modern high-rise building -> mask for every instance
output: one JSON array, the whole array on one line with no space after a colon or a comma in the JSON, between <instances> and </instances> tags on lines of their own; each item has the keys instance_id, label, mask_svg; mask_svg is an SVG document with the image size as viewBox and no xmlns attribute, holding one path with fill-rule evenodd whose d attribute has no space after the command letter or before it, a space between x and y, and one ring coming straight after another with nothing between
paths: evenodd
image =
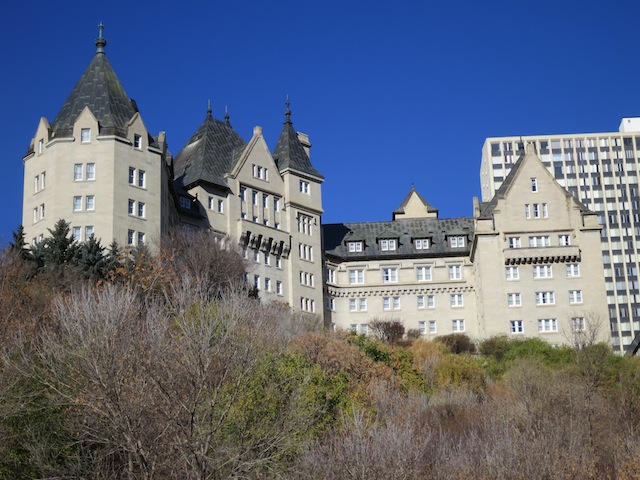
<instances>
[{"instance_id":1,"label":"modern high-rise building","mask_svg":"<svg viewBox=\"0 0 640 480\"><path fill-rule=\"evenodd\" d=\"M489 201L498 190L525 150L526 145L532 145L546 168L560 184L586 207L596 213L601 228L601 249L612 342L615 349L621 353L636 348L640 332L640 286L638 250L640 235L640 188L638 179L640 159L640 118L622 118L618 132L492 137L486 139L483 147L480 173L482 200Z\"/></svg>"}]
</instances>

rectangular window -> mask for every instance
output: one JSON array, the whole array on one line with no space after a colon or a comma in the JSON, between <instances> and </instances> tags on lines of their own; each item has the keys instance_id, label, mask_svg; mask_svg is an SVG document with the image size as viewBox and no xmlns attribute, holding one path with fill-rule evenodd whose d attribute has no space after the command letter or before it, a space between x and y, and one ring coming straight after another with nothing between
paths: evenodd
<instances>
[{"instance_id":1,"label":"rectangular window","mask_svg":"<svg viewBox=\"0 0 640 480\"><path fill-rule=\"evenodd\" d=\"M553 274L552 273L552 265L535 265L533 268L533 279L548 278L552 278Z\"/></svg>"},{"instance_id":2,"label":"rectangular window","mask_svg":"<svg viewBox=\"0 0 640 480\"><path fill-rule=\"evenodd\" d=\"M85 240L89 240L94 234L94 227L92 226L86 226L85 229Z\"/></svg>"},{"instance_id":3,"label":"rectangular window","mask_svg":"<svg viewBox=\"0 0 640 480\"><path fill-rule=\"evenodd\" d=\"M93 195L87 195L85 199L85 206L86 210L91 211L95 210L95 196Z\"/></svg>"},{"instance_id":4,"label":"rectangular window","mask_svg":"<svg viewBox=\"0 0 640 480\"><path fill-rule=\"evenodd\" d=\"M270 265L270 253L268 252L264 252L264 264L266 265Z\"/></svg>"},{"instance_id":5,"label":"rectangular window","mask_svg":"<svg viewBox=\"0 0 640 480\"><path fill-rule=\"evenodd\" d=\"M400 297L399 297L395 296L397 297L393 297L393 309L395 310L399 310L400 308Z\"/></svg>"},{"instance_id":6,"label":"rectangular window","mask_svg":"<svg viewBox=\"0 0 640 480\"><path fill-rule=\"evenodd\" d=\"M73 199L73 211L81 211L82 209L82 196L74 196Z\"/></svg>"},{"instance_id":7,"label":"rectangular window","mask_svg":"<svg viewBox=\"0 0 640 480\"><path fill-rule=\"evenodd\" d=\"M427 295L427 308L433 309L434 307L435 309L435 296L433 295Z\"/></svg>"},{"instance_id":8,"label":"rectangular window","mask_svg":"<svg viewBox=\"0 0 640 480\"><path fill-rule=\"evenodd\" d=\"M38 154L42 154L43 153L44 145L44 140L42 139L40 139L38 143Z\"/></svg>"},{"instance_id":9,"label":"rectangular window","mask_svg":"<svg viewBox=\"0 0 640 480\"><path fill-rule=\"evenodd\" d=\"M574 317L572 318L571 319L571 327L573 332L582 332L586 331L586 325L585 318L583 317Z\"/></svg>"},{"instance_id":10,"label":"rectangular window","mask_svg":"<svg viewBox=\"0 0 640 480\"><path fill-rule=\"evenodd\" d=\"M570 246L571 244L571 240L570 235L565 235L559 235L558 239L559 243L559 246Z\"/></svg>"},{"instance_id":11,"label":"rectangular window","mask_svg":"<svg viewBox=\"0 0 640 480\"><path fill-rule=\"evenodd\" d=\"M135 209L135 201L131 199L129 199L128 202L128 214L130 215L134 215Z\"/></svg>"},{"instance_id":12,"label":"rectangular window","mask_svg":"<svg viewBox=\"0 0 640 480\"><path fill-rule=\"evenodd\" d=\"M531 191L535 193L536 192L538 191L538 187L537 180L536 178L531 178Z\"/></svg>"},{"instance_id":13,"label":"rectangular window","mask_svg":"<svg viewBox=\"0 0 640 480\"><path fill-rule=\"evenodd\" d=\"M530 237L529 238L529 247L535 248L542 247L549 247L550 245L550 237L548 236L532 236Z\"/></svg>"},{"instance_id":14,"label":"rectangular window","mask_svg":"<svg viewBox=\"0 0 640 480\"><path fill-rule=\"evenodd\" d=\"M462 279L462 266L460 265L450 265L448 268L449 275L449 279L452 280L458 280Z\"/></svg>"},{"instance_id":15,"label":"rectangular window","mask_svg":"<svg viewBox=\"0 0 640 480\"><path fill-rule=\"evenodd\" d=\"M452 320L452 328L453 332L463 332L465 331L465 327L464 320L462 319L454 319L456 320Z\"/></svg>"},{"instance_id":16,"label":"rectangular window","mask_svg":"<svg viewBox=\"0 0 640 480\"><path fill-rule=\"evenodd\" d=\"M383 310L390 310L391 308L391 302L390 297L383 297Z\"/></svg>"},{"instance_id":17,"label":"rectangular window","mask_svg":"<svg viewBox=\"0 0 640 480\"><path fill-rule=\"evenodd\" d=\"M415 248L418 250L424 250L429 249L429 239L416 239L414 243L415 243Z\"/></svg>"},{"instance_id":18,"label":"rectangular window","mask_svg":"<svg viewBox=\"0 0 640 480\"><path fill-rule=\"evenodd\" d=\"M300 180L300 193L306 194L310 194L310 184L309 182L304 180Z\"/></svg>"},{"instance_id":19,"label":"rectangular window","mask_svg":"<svg viewBox=\"0 0 640 480\"><path fill-rule=\"evenodd\" d=\"M510 332L513 334L519 334L524 332L523 321L521 320L514 320L510 321Z\"/></svg>"},{"instance_id":20,"label":"rectangular window","mask_svg":"<svg viewBox=\"0 0 640 480\"><path fill-rule=\"evenodd\" d=\"M357 302L355 298L350 298L349 301L349 311L353 312L357 311Z\"/></svg>"},{"instance_id":21,"label":"rectangular window","mask_svg":"<svg viewBox=\"0 0 640 480\"><path fill-rule=\"evenodd\" d=\"M258 204L258 194L256 191L252 191L252 204L255 206L259 205Z\"/></svg>"},{"instance_id":22,"label":"rectangular window","mask_svg":"<svg viewBox=\"0 0 640 480\"><path fill-rule=\"evenodd\" d=\"M465 237L463 236L454 236L450 237L450 246L453 248L463 248L465 245Z\"/></svg>"},{"instance_id":23,"label":"rectangular window","mask_svg":"<svg viewBox=\"0 0 640 480\"><path fill-rule=\"evenodd\" d=\"M82 238L81 237L81 227L77 226L74 226L72 229L72 235L73 241L75 241L80 242Z\"/></svg>"},{"instance_id":24,"label":"rectangular window","mask_svg":"<svg viewBox=\"0 0 640 480\"><path fill-rule=\"evenodd\" d=\"M138 217L144 218L146 213L146 207L144 202L138 202L138 210L137 208Z\"/></svg>"},{"instance_id":25,"label":"rectangular window","mask_svg":"<svg viewBox=\"0 0 640 480\"><path fill-rule=\"evenodd\" d=\"M33 223L36 223L38 220L38 210L39 209L35 208L33 210Z\"/></svg>"},{"instance_id":26,"label":"rectangular window","mask_svg":"<svg viewBox=\"0 0 640 480\"><path fill-rule=\"evenodd\" d=\"M139 170L138 173L138 181L137 186L143 188L146 186L146 172L142 170Z\"/></svg>"},{"instance_id":27,"label":"rectangular window","mask_svg":"<svg viewBox=\"0 0 640 480\"><path fill-rule=\"evenodd\" d=\"M421 335L425 335L427 332L427 322L425 321L419 321L419 332Z\"/></svg>"},{"instance_id":28,"label":"rectangular window","mask_svg":"<svg viewBox=\"0 0 640 480\"><path fill-rule=\"evenodd\" d=\"M282 296L283 294L283 285L282 281L277 281L276 284L276 294Z\"/></svg>"},{"instance_id":29,"label":"rectangular window","mask_svg":"<svg viewBox=\"0 0 640 480\"><path fill-rule=\"evenodd\" d=\"M328 268L327 271L327 282L330 283L335 283L336 281L336 274L335 269L331 268Z\"/></svg>"},{"instance_id":30,"label":"rectangular window","mask_svg":"<svg viewBox=\"0 0 640 480\"><path fill-rule=\"evenodd\" d=\"M542 214L543 218L548 218L548 207L546 203L543 203L542 206Z\"/></svg>"},{"instance_id":31,"label":"rectangular window","mask_svg":"<svg viewBox=\"0 0 640 480\"><path fill-rule=\"evenodd\" d=\"M246 202L246 188L243 186L240 187L240 192L239 194L241 201Z\"/></svg>"},{"instance_id":32,"label":"rectangular window","mask_svg":"<svg viewBox=\"0 0 640 480\"><path fill-rule=\"evenodd\" d=\"M525 218L527 219L531 218L531 205L529 204L525 204Z\"/></svg>"},{"instance_id":33,"label":"rectangular window","mask_svg":"<svg viewBox=\"0 0 640 480\"><path fill-rule=\"evenodd\" d=\"M518 280L519 278L519 267L515 266L508 266L510 267L505 267L505 276L506 280Z\"/></svg>"},{"instance_id":34,"label":"rectangular window","mask_svg":"<svg viewBox=\"0 0 640 480\"><path fill-rule=\"evenodd\" d=\"M266 209L268 204L268 195L263 193L262 198L262 207Z\"/></svg>"},{"instance_id":35,"label":"rectangular window","mask_svg":"<svg viewBox=\"0 0 640 480\"><path fill-rule=\"evenodd\" d=\"M396 249L396 240L394 239L384 239L380 240L380 247L382 251L395 251Z\"/></svg>"},{"instance_id":36,"label":"rectangular window","mask_svg":"<svg viewBox=\"0 0 640 480\"><path fill-rule=\"evenodd\" d=\"M533 217L537 219L540 218L540 208L539 204L535 203L537 204L533 204Z\"/></svg>"},{"instance_id":37,"label":"rectangular window","mask_svg":"<svg viewBox=\"0 0 640 480\"><path fill-rule=\"evenodd\" d=\"M429 323L429 332L430 334L434 334L437 333L436 324L436 320L430 320Z\"/></svg>"},{"instance_id":38,"label":"rectangular window","mask_svg":"<svg viewBox=\"0 0 640 480\"><path fill-rule=\"evenodd\" d=\"M134 185L135 183L135 171L136 171L134 167L129 167L129 173L128 180L130 185Z\"/></svg>"},{"instance_id":39,"label":"rectangular window","mask_svg":"<svg viewBox=\"0 0 640 480\"><path fill-rule=\"evenodd\" d=\"M273 202L273 206L274 212L279 212L280 210L280 199L275 197L274 196Z\"/></svg>"},{"instance_id":40,"label":"rectangular window","mask_svg":"<svg viewBox=\"0 0 640 480\"><path fill-rule=\"evenodd\" d=\"M365 298L359 298L358 303L360 312L361 311L366 311L367 309L367 299Z\"/></svg>"},{"instance_id":41,"label":"rectangular window","mask_svg":"<svg viewBox=\"0 0 640 480\"><path fill-rule=\"evenodd\" d=\"M554 292L552 291L548 291L544 292L536 292L535 295L536 301L536 305L550 305L555 304L555 299Z\"/></svg>"},{"instance_id":42,"label":"rectangular window","mask_svg":"<svg viewBox=\"0 0 640 480\"><path fill-rule=\"evenodd\" d=\"M520 237L508 237L508 245L510 249L521 248L521 241Z\"/></svg>"},{"instance_id":43,"label":"rectangular window","mask_svg":"<svg viewBox=\"0 0 640 480\"><path fill-rule=\"evenodd\" d=\"M82 181L83 179L83 164L74 164L74 181Z\"/></svg>"},{"instance_id":44,"label":"rectangular window","mask_svg":"<svg viewBox=\"0 0 640 480\"><path fill-rule=\"evenodd\" d=\"M266 276L264 282L265 290L269 292L271 291L271 279L267 277Z\"/></svg>"},{"instance_id":45,"label":"rectangular window","mask_svg":"<svg viewBox=\"0 0 640 480\"><path fill-rule=\"evenodd\" d=\"M276 268L281 269L282 269L282 257L279 255L277 255L276 258Z\"/></svg>"},{"instance_id":46,"label":"rectangular window","mask_svg":"<svg viewBox=\"0 0 640 480\"><path fill-rule=\"evenodd\" d=\"M39 176L35 176L34 179L34 193L36 193L39 191L39 187L40 183L39 180Z\"/></svg>"},{"instance_id":47,"label":"rectangular window","mask_svg":"<svg viewBox=\"0 0 640 480\"><path fill-rule=\"evenodd\" d=\"M349 284L353 285L358 284L364 284L364 269L351 269L353 270L349 270Z\"/></svg>"},{"instance_id":48,"label":"rectangular window","mask_svg":"<svg viewBox=\"0 0 640 480\"><path fill-rule=\"evenodd\" d=\"M417 272L417 281L431 281L432 279L432 270L431 266L418 266L416 270Z\"/></svg>"},{"instance_id":49,"label":"rectangular window","mask_svg":"<svg viewBox=\"0 0 640 480\"><path fill-rule=\"evenodd\" d=\"M87 163L86 168L86 180L91 181L95 180L95 163Z\"/></svg>"},{"instance_id":50,"label":"rectangular window","mask_svg":"<svg viewBox=\"0 0 640 480\"><path fill-rule=\"evenodd\" d=\"M46 205L42 204L40 206L40 218L41 220L45 218L45 206Z\"/></svg>"},{"instance_id":51,"label":"rectangular window","mask_svg":"<svg viewBox=\"0 0 640 480\"><path fill-rule=\"evenodd\" d=\"M580 290L572 290L570 291L569 292L569 303L572 304L579 304L583 302L582 295L582 291Z\"/></svg>"},{"instance_id":52,"label":"rectangular window","mask_svg":"<svg viewBox=\"0 0 640 480\"><path fill-rule=\"evenodd\" d=\"M510 307L521 306L521 294L519 293L509 293L508 296L508 306Z\"/></svg>"},{"instance_id":53,"label":"rectangular window","mask_svg":"<svg viewBox=\"0 0 640 480\"><path fill-rule=\"evenodd\" d=\"M417 298L417 308L420 309L424 309L425 307L425 296L423 295L418 295Z\"/></svg>"},{"instance_id":54,"label":"rectangular window","mask_svg":"<svg viewBox=\"0 0 640 480\"><path fill-rule=\"evenodd\" d=\"M453 307L461 307L464 305L463 300L463 294L451 294L450 297L450 306Z\"/></svg>"},{"instance_id":55,"label":"rectangular window","mask_svg":"<svg viewBox=\"0 0 640 480\"><path fill-rule=\"evenodd\" d=\"M348 250L350 253L357 252L362 252L363 250L363 242L347 242Z\"/></svg>"},{"instance_id":56,"label":"rectangular window","mask_svg":"<svg viewBox=\"0 0 640 480\"><path fill-rule=\"evenodd\" d=\"M134 148L139 149L141 149L141 136L137 134L134 134L134 140L133 144Z\"/></svg>"},{"instance_id":57,"label":"rectangular window","mask_svg":"<svg viewBox=\"0 0 640 480\"><path fill-rule=\"evenodd\" d=\"M40 189L42 190L45 188L46 184L46 172L42 172L40 176L41 184L41 185Z\"/></svg>"},{"instance_id":58,"label":"rectangular window","mask_svg":"<svg viewBox=\"0 0 640 480\"><path fill-rule=\"evenodd\" d=\"M566 267L566 271L567 277L579 277L580 273L579 264L575 263L571 263L573 264L567 264Z\"/></svg>"},{"instance_id":59,"label":"rectangular window","mask_svg":"<svg viewBox=\"0 0 640 480\"><path fill-rule=\"evenodd\" d=\"M386 267L382 269L382 275L384 284L385 283L390 283L397 282L398 280L398 273L397 268L393 267Z\"/></svg>"},{"instance_id":60,"label":"rectangular window","mask_svg":"<svg viewBox=\"0 0 640 480\"><path fill-rule=\"evenodd\" d=\"M539 319L538 322L538 330L540 333L553 332L557 332L558 330L557 319Z\"/></svg>"},{"instance_id":61,"label":"rectangular window","mask_svg":"<svg viewBox=\"0 0 640 480\"><path fill-rule=\"evenodd\" d=\"M145 233L141 232L138 232L138 245L143 245L145 242Z\"/></svg>"},{"instance_id":62,"label":"rectangular window","mask_svg":"<svg viewBox=\"0 0 640 480\"><path fill-rule=\"evenodd\" d=\"M91 141L91 129L87 128L82 128L81 131L81 142L83 143L87 143Z\"/></svg>"},{"instance_id":63,"label":"rectangular window","mask_svg":"<svg viewBox=\"0 0 640 480\"><path fill-rule=\"evenodd\" d=\"M133 245L134 243L135 234L134 230L129 229L128 231L127 242L128 245Z\"/></svg>"}]
</instances>

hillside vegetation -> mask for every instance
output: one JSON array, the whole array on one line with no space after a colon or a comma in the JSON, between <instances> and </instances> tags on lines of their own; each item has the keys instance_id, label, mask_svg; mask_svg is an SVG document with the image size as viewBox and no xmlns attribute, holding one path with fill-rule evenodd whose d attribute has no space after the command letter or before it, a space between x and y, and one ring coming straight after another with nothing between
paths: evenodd
<instances>
[{"instance_id":1,"label":"hillside vegetation","mask_svg":"<svg viewBox=\"0 0 640 480\"><path fill-rule=\"evenodd\" d=\"M42 245L27 252L18 235L0 257L0 478L15 479L41 478L132 479L494 479L632 479L640 476L640 364L637 359L614 356L606 345L587 345L584 349L554 348L537 339L492 338L476 346L463 336L449 336L436 341L379 335L387 340L324 330L318 317L294 313L283 303L262 304L240 281L247 266L237 253L223 249L205 232L178 232L163 241L163 249L154 257L143 250L132 251L70 242L63 222Z\"/></svg>"}]
</instances>

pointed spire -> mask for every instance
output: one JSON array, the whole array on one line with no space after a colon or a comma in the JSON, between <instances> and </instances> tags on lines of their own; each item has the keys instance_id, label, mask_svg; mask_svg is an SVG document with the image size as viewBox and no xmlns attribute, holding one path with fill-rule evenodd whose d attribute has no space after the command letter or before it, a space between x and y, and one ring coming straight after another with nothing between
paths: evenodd
<instances>
[{"instance_id":1,"label":"pointed spire","mask_svg":"<svg viewBox=\"0 0 640 480\"><path fill-rule=\"evenodd\" d=\"M98 25L99 31L99 36L97 40L96 38L95 44L97 48L96 53L104 53L104 47L105 47L107 43L105 39L103 37L103 32L104 26L102 22Z\"/></svg>"},{"instance_id":2,"label":"pointed spire","mask_svg":"<svg viewBox=\"0 0 640 480\"><path fill-rule=\"evenodd\" d=\"M292 124L291 117L290 103L288 93L286 96L286 104L285 102L286 107L285 114L286 118L285 123Z\"/></svg>"},{"instance_id":3,"label":"pointed spire","mask_svg":"<svg viewBox=\"0 0 640 480\"><path fill-rule=\"evenodd\" d=\"M229 106L225 105L225 121L227 125L230 125L230 117L228 111L228 107Z\"/></svg>"},{"instance_id":4,"label":"pointed spire","mask_svg":"<svg viewBox=\"0 0 640 480\"><path fill-rule=\"evenodd\" d=\"M210 116L212 115L211 102L210 98L209 100L208 98L207 107L207 115Z\"/></svg>"}]
</instances>

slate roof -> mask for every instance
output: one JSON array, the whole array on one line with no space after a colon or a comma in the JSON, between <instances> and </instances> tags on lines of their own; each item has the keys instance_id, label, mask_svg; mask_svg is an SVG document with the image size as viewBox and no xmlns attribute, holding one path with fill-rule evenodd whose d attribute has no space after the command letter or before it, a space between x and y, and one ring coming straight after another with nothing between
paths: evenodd
<instances>
[{"instance_id":1,"label":"slate roof","mask_svg":"<svg viewBox=\"0 0 640 480\"><path fill-rule=\"evenodd\" d=\"M499 200L505 198L524 162L523 160L527 157L526 153L520 156L503 182L500 187L495 193L492 199L488 202L483 202L479 204L480 210L479 219L491 219L493 215L493 212L497 205ZM580 208L582 213L588 213L591 211L578 200L569 192L557 183L555 179L552 177L558 188L561 188L567 197L571 197ZM535 153L531 152L537 161L542 163Z\"/></svg>"},{"instance_id":2,"label":"slate roof","mask_svg":"<svg viewBox=\"0 0 640 480\"><path fill-rule=\"evenodd\" d=\"M312 165L309 157L300 141L291 121L291 112L289 108L289 104L287 101L286 117L282 131L274 149L273 158L280 172L288 168L306 174L323 179L322 174L315 169Z\"/></svg>"},{"instance_id":3,"label":"slate roof","mask_svg":"<svg viewBox=\"0 0 640 480\"><path fill-rule=\"evenodd\" d=\"M203 123L174 159L174 177L177 184L187 189L200 182L205 182L223 187L228 187L224 176L231 171L238 157L246 145L246 143L227 121L213 119L210 108Z\"/></svg>"},{"instance_id":4,"label":"slate roof","mask_svg":"<svg viewBox=\"0 0 640 480\"><path fill-rule=\"evenodd\" d=\"M447 219L429 218L423 218L378 222L326 224L322 226L325 253L328 257L338 261L353 260L366 260L374 258L386 259L416 257L432 257L465 256L470 254L470 246L474 231L472 218L451 218ZM397 238L399 242L396 251L380 251L378 241L382 238ZM451 248L447 240L449 235L464 235L468 238L464 248ZM416 250L413 240L421 238L429 238L431 242L430 248L426 250ZM364 241L364 247L362 252L349 252L346 243L350 241Z\"/></svg>"},{"instance_id":5,"label":"slate roof","mask_svg":"<svg viewBox=\"0 0 640 480\"><path fill-rule=\"evenodd\" d=\"M104 52L105 40L101 37L96 41L97 51L93 59L71 92L52 124L53 137L72 137L73 126L78 116L87 105L98 121L100 128L100 134L126 136L128 123L138 110L134 101L127 96L122 85L110 64Z\"/></svg>"}]
</instances>

